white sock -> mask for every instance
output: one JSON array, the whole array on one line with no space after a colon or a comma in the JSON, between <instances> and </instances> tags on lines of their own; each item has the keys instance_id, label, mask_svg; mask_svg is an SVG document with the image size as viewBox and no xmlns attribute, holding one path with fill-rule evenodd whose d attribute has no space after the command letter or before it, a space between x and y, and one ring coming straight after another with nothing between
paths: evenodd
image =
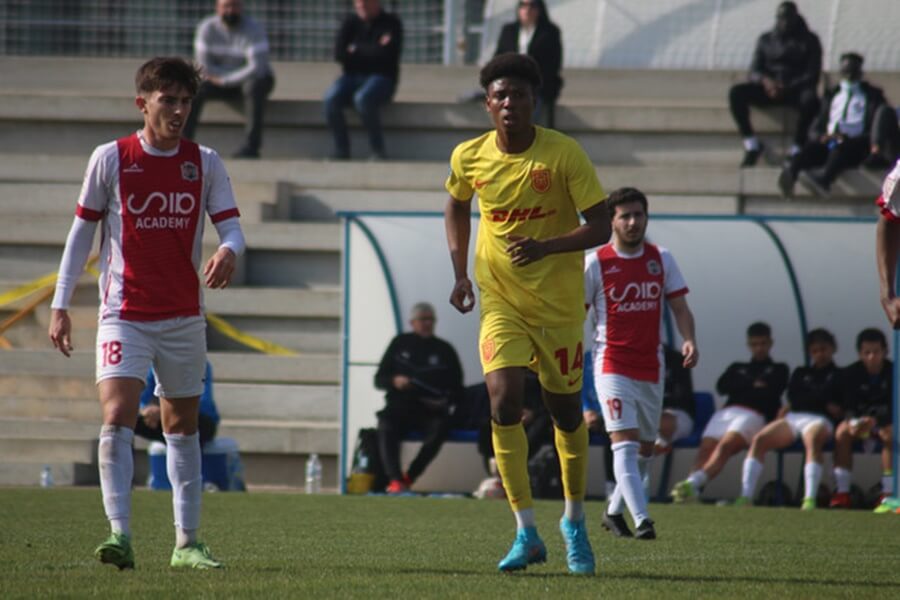
<instances>
[{"instance_id":1,"label":"white sock","mask_svg":"<svg viewBox=\"0 0 900 600\"><path fill-rule=\"evenodd\" d=\"M613 452L614 471L617 483L616 494L621 493L632 516L634 523L639 524L648 518L646 497L643 490L638 462L638 450L640 446L639 442L627 441L612 444L611 448Z\"/></svg>"},{"instance_id":2,"label":"white sock","mask_svg":"<svg viewBox=\"0 0 900 600\"><path fill-rule=\"evenodd\" d=\"M196 542L196 532L199 526L202 488L201 461L201 451L198 432L191 435L163 433L167 444L167 473L171 483L173 492L173 509L176 531L176 547L182 548Z\"/></svg>"},{"instance_id":3,"label":"white sock","mask_svg":"<svg viewBox=\"0 0 900 600\"><path fill-rule=\"evenodd\" d=\"M823 471L821 464L814 462L810 463L806 463L804 467L804 481L805 489L804 498L816 498Z\"/></svg>"},{"instance_id":4,"label":"white sock","mask_svg":"<svg viewBox=\"0 0 900 600\"><path fill-rule=\"evenodd\" d=\"M531 508L517 511L514 512L518 529L523 529L527 527L535 527L536 525L534 510Z\"/></svg>"},{"instance_id":5,"label":"white sock","mask_svg":"<svg viewBox=\"0 0 900 600\"><path fill-rule=\"evenodd\" d=\"M708 482L708 477L706 473L701 469L690 474L687 479L691 484L696 492L699 492L702 487Z\"/></svg>"},{"instance_id":6,"label":"white sock","mask_svg":"<svg viewBox=\"0 0 900 600\"><path fill-rule=\"evenodd\" d=\"M642 487L645 497L649 503L649 489L650 485L649 470L650 463L652 462L654 456L644 456L639 454L638 459L638 467L641 478Z\"/></svg>"},{"instance_id":7,"label":"white sock","mask_svg":"<svg viewBox=\"0 0 900 600\"><path fill-rule=\"evenodd\" d=\"M565 499L564 516L571 522L575 522L580 521L584 518L583 501L579 500Z\"/></svg>"},{"instance_id":8,"label":"white sock","mask_svg":"<svg viewBox=\"0 0 900 600\"><path fill-rule=\"evenodd\" d=\"M885 472L882 476L881 481L882 489L882 493L888 496L893 495L893 473L889 472Z\"/></svg>"},{"instance_id":9,"label":"white sock","mask_svg":"<svg viewBox=\"0 0 900 600\"><path fill-rule=\"evenodd\" d=\"M742 487L741 496L748 498L753 498L757 484L763 468L763 464L758 460L749 456L743 461L742 476Z\"/></svg>"},{"instance_id":10,"label":"white sock","mask_svg":"<svg viewBox=\"0 0 900 600\"><path fill-rule=\"evenodd\" d=\"M101 490L105 512L113 532L130 535L130 501L134 467L132 445L134 434L133 429L112 425L103 425L99 436L98 459Z\"/></svg>"},{"instance_id":11,"label":"white sock","mask_svg":"<svg viewBox=\"0 0 900 600\"><path fill-rule=\"evenodd\" d=\"M835 467L833 472L835 480L837 493L849 493L851 482L851 472L847 469L840 467Z\"/></svg>"},{"instance_id":12,"label":"white sock","mask_svg":"<svg viewBox=\"0 0 900 600\"><path fill-rule=\"evenodd\" d=\"M622 494L622 485L615 485L613 492L608 497L608 501L606 511L607 514L612 515L621 515L625 508L624 498Z\"/></svg>"},{"instance_id":13,"label":"white sock","mask_svg":"<svg viewBox=\"0 0 900 600\"><path fill-rule=\"evenodd\" d=\"M617 487L616 483L612 481L607 480L605 483L605 494L608 500L610 500L614 494Z\"/></svg>"},{"instance_id":14,"label":"white sock","mask_svg":"<svg viewBox=\"0 0 900 600\"><path fill-rule=\"evenodd\" d=\"M760 143L758 138L754 136L743 139L743 146L746 151L754 151L760 149Z\"/></svg>"}]
</instances>

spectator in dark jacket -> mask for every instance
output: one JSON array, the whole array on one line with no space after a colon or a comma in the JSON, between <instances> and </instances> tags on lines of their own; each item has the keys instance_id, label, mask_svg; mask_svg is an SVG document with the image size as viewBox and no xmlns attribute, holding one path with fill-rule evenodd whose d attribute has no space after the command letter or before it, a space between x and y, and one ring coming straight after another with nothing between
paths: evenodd
<instances>
[{"instance_id":1,"label":"spectator in dark jacket","mask_svg":"<svg viewBox=\"0 0 900 600\"><path fill-rule=\"evenodd\" d=\"M510 52L526 54L536 61L540 70L542 83L538 93L538 101L536 109L535 121L553 129L555 122L555 105L563 85L563 80L560 75L562 64L562 45L560 29L549 18L544 0L520 0L517 9L517 20L504 25L498 39L495 55Z\"/></svg>"},{"instance_id":2,"label":"spectator in dark jacket","mask_svg":"<svg viewBox=\"0 0 900 600\"><path fill-rule=\"evenodd\" d=\"M872 126L870 154L862 163L865 168L876 170L883 170L892 167L900 157L900 109L886 103L876 110Z\"/></svg>"},{"instance_id":3,"label":"spectator in dark jacket","mask_svg":"<svg viewBox=\"0 0 900 600\"><path fill-rule=\"evenodd\" d=\"M777 9L775 28L758 38L750 70L749 81L732 87L729 94L731 112L742 136L745 152L741 167L753 167L762 153L763 145L755 135L750 120L750 106L762 106L781 105L796 108L799 113L791 154L798 152L805 142L808 130L819 109L819 101L816 90L821 73L822 49L818 36L809 29L804 19L799 13L794 2L782 2Z\"/></svg>"},{"instance_id":4,"label":"spectator in dark jacket","mask_svg":"<svg viewBox=\"0 0 900 600\"><path fill-rule=\"evenodd\" d=\"M833 182L843 170L859 166L870 152L871 133L876 113L886 102L882 90L863 80L863 57L857 53L849 52L842 55L840 61L841 84L829 90L824 99L821 110L813 126L811 133L815 138L806 143L800 152L792 156L787 166L783 169L779 178L779 186L785 196L791 196L798 175L818 195L827 194ZM823 167L821 172L810 170L816 167Z\"/></svg>"},{"instance_id":5,"label":"spectator in dark jacket","mask_svg":"<svg viewBox=\"0 0 900 600\"><path fill-rule=\"evenodd\" d=\"M379 448L384 470L389 479L388 493L405 493L438 453L449 432L453 410L462 392L463 373L457 353L450 344L434 335L435 311L430 304L421 301L412 308L410 322L412 332L400 334L391 341L380 363L374 379L376 388L386 391L386 407L377 413ZM411 430L423 434L423 445L405 473L400 464L400 446L403 439Z\"/></svg>"},{"instance_id":6,"label":"spectator in dark jacket","mask_svg":"<svg viewBox=\"0 0 900 600\"><path fill-rule=\"evenodd\" d=\"M354 0L355 13L347 16L338 33L335 46L335 58L342 66L343 73L327 91L324 100L325 115L334 139L334 159L350 159L350 143L343 109L352 104L358 113L367 132L373 159L384 159L386 155L379 110L393 98L399 79L399 64L402 48L403 29L400 18L383 10L379 0Z\"/></svg>"}]
</instances>

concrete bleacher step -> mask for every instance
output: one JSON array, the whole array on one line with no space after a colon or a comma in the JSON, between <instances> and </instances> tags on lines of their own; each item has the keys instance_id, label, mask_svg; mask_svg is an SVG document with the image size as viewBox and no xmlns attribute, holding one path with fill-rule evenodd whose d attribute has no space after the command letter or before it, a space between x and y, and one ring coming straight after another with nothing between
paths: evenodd
<instances>
[{"instance_id":1,"label":"concrete bleacher step","mask_svg":"<svg viewBox=\"0 0 900 600\"><path fill-rule=\"evenodd\" d=\"M38 462L0 462L0 484L7 486L36 486L40 484L42 467L50 467L54 486L91 485L96 485L100 482L97 466L93 464L64 461L43 460Z\"/></svg>"},{"instance_id":2,"label":"concrete bleacher step","mask_svg":"<svg viewBox=\"0 0 900 600\"><path fill-rule=\"evenodd\" d=\"M253 353L229 352L211 352L208 356L214 370L216 382L292 384L316 384L335 385L339 380L339 361L337 354L326 354L302 353L295 356L276 356ZM40 350L26 350L0 350L0 377L34 375L44 377L83 378L91 382L94 372L94 354L92 350L76 350L68 359L54 349Z\"/></svg>"}]
</instances>

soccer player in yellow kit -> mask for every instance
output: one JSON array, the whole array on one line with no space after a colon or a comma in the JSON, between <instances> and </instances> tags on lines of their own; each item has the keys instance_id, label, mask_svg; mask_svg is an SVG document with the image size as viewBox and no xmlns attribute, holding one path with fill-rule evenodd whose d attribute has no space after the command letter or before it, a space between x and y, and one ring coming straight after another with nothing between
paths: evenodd
<instances>
[{"instance_id":1,"label":"soccer player in yellow kit","mask_svg":"<svg viewBox=\"0 0 900 600\"><path fill-rule=\"evenodd\" d=\"M588 539L583 508L587 473L588 433L582 417L580 396L583 360L583 250L606 242L611 229L602 189L589 158L575 141L561 133L533 125L532 118L540 76L536 63L528 56L511 53L497 56L482 69L479 80L486 93L486 109L492 119L495 130L456 146L445 186L450 195L445 211L445 227L456 281L449 302L463 314L474 309L475 297L467 271L472 196L478 193L480 221L475 260L475 276L481 299L480 354L491 403L493 448L506 493L517 522L517 535L510 551L497 565L501 571L514 571L546 560L546 549L536 530L527 464L527 441L522 422L524 366L538 371L545 403L554 420L555 442L560 460L566 508L559 525L566 544L569 571L580 574L594 573L594 556ZM587 223L580 224L579 211Z\"/></svg>"}]
</instances>

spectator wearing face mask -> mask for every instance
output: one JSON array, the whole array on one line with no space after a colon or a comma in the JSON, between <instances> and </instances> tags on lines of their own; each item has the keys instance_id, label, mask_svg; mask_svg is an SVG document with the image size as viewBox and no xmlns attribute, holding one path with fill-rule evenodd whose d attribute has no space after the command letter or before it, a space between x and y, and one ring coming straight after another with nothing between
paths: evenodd
<instances>
[{"instance_id":1,"label":"spectator wearing face mask","mask_svg":"<svg viewBox=\"0 0 900 600\"><path fill-rule=\"evenodd\" d=\"M811 134L815 138L805 144L799 153L793 156L780 175L778 183L784 197L792 196L794 185L798 177L817 195L829 194L830 186L842 171L859 166L869 154L871 133L875 114L886 102L883 91L863 80L863 56L854 52L847 52L840 56L840 83L826 93L819 115L813 125Z\"/></svg>"}]
</instances>

